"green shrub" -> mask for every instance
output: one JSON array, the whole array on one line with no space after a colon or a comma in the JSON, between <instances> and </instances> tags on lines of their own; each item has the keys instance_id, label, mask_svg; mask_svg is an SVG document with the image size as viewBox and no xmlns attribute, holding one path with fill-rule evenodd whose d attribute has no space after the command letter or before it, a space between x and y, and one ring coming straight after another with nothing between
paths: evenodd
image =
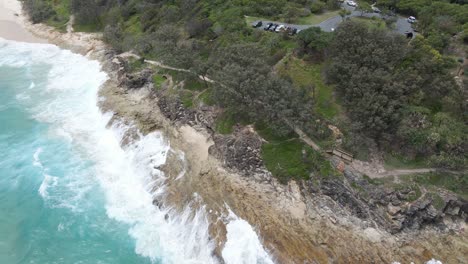
<instances>
[{"instance_id":1,"label":"green shrub","mask_svg":"<svg viewBox=\"0 0 468 264\"><path fill-rule=\"evenodd\" d=\"M40 0L24 0L23 2L23 6L26 11L29 15L32 22L33 23L39 23L44 21L48 19L53 16L55 12L51 4L48 2Z\"/></svg>"},{"instance_id":2,"label":"green shrub","mask_svg":"<svg viewBox=\"0 0 468 264\"><path fill-rule=\"evenodd\" d=\"M311 12L315 14L322 13L324 10L326 6L327 5L323 2L319 1L315 1L311 4L310 8Z\"/></svg>"}]
</instances>

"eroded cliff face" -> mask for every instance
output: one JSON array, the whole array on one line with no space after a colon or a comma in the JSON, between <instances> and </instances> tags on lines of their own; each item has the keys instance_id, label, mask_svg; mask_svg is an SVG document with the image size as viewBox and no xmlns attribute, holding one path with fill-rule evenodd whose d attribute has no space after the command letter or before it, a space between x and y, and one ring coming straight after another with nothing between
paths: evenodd
<instances>
[{"instance_id":1,"label":"eroded cliff face","mask_svg":"<svg viewBox=\"0 0 468 264\"><path fill-rule=\"evenodd\" d=\"M103 110L112 110L117 118L133 120L144 134L157 129L163 131L174 150L162 168L168 177L166 181L168 194L163 201L155 201L155 206L162 204L181 209L188 205L195 207L205 206L211 223L210 234L219 243L215 253L220 256L226 237L225 219L228 214L228 208L257 228L265 245L280 263L390 263L395 260L404 263L427 261L433 257L448 263L464 263L468 254L467 235L464 230L466 221L466 202L447 193L444 208L435 209L429 197L422 196L413 201L411 189L392 190L372 185L363 176L345 166L342 178L318 181L291 182L286 185L278 183L264 167L259 155L262 141L250 127L239 128L230 137L213 134L209 116L205 118L202 110L186 110L177 100L155 92L149 79L144 73L137 73L144 78L135 83L144 84L140 87L127 87L128 79L135 80L126 73L121 61L111 53L103 54L105 68L111 73L111 79L100 93L106 98L102 103ZM194 194L198 202L193 204Z\"/></svg>"},{"instance_id":2,"label":"eroded cliff face","mask_svg":"<svg viewBox=\"0 0 468 264\"><path fill-rule=\"evenodd\" d=\"M78 33L62 34L49 27L40 24L32 25L25 21L29 30L52 43L101 61L110 79L101 90L101 108L105 111L112 111L115 118L135 124L141 132L148 133L156 130L163 131L173 150L162 169L167 175L166 183L168 194L164 200L154 200L154 206L169 206L179 210L189 205L194 209L204 206L209 214L211 236L219 243L215 253L220 256L226 236L225 219L229 208L256 228L266 246L277 259L277 263L389 263L396 261L403 263L421 263L434 257L448 263L467 263L468 249L468 236L466 230L466 202L448 193L442 193L444 204L435 208L431 199L423 196L413 201L412 189L393 190L377 187L369 183L360 174L345 168L342 180L330 179L324 181L292 182L286 185L279 184L265 169L258 157L260 143L254 132L247 128L241 128L232 136L213 135L210 109L187 110L177 100L154 92L149 81L151 71L129 74L125 68L125 60L119 58L92 34ZM123 141L123 145L137 137L137 133L129 133ZM171 82L167 81L167 88L171 87Z\"/></svg>"}]
</instances>

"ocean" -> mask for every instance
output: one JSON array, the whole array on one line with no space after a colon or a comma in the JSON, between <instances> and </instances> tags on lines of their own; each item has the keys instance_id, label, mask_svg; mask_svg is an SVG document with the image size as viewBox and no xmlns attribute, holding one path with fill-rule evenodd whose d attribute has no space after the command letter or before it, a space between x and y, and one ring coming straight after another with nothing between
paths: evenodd
<instances>
[{"instance_id":1,"label":"ocean","mask_svg":"<svg viewBox=\"0 0 468 264\"><path fill-rule=\"evenodd\" d=\"M203 208L193 214L190 209L177 215L170 208L153 206L153 199L159 195L164 196L164 174L156 168L164 163L171 144L158 132L145 135L138 134L134 141L124 146L120 144L126 132L134 127L118 122L108 126L113 113L102 113L98 107L98 90L108 77L102 70L99 63L49 44L27 44L0 39L0 264L17 263L218 263L218 259L213 256L214 242L209 236L206 213ZM226 263L274 263L262 245L253 227L233 214L227 226L228 239L221 255Z\"/></svg>"}]
</instances>

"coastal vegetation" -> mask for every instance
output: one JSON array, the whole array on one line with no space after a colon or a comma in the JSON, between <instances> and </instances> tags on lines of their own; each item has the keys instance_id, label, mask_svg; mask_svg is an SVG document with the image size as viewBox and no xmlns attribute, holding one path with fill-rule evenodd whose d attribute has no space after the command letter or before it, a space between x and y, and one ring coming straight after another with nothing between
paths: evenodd
<instances>
[{"instance_id":1,"label":"coastal vegetation","mask_svg":"<svg viewBox=\"0 0 468 264\"><path fill-rule=\"evenodd\" d=\"M62 29L72 13L75 17L75 30L102 31L104 40L119 52L130 50L146 58L160 61L167 65L187 69L190 73L168 73L186 84L176 95L187 108L196 108L198 104L209 104L222 110L216 122L216 131L224 134L232 132L235 125L262 124L277 138L290 136L283 140L269 142L262 147L262 156L268 169L280 179L307 179L316 168L323 168L328 161L316 159L312 151L294 135L294 128L299 128L314 140L328 147L341 147L361 158L369 158L370 149L392 154L390 163L395 163L395 158L428 166L458 170L467 168L468 137L466 94L462 87L466 84L466 77L459 75L463 63L468 41L468 6L465 1L393 0L377 1L384 13L392 11L419 17L415 26L419 33L412 41L391 31L392 24L377 19L357 18L345 21L331 34L314 27L302 31L296 36L280 33L276 34L253 29L247 23L258 17L293 23L316 23L339 13L339 2L332 0L308 1L264 0L260 1L132 0L125 1L105 0L72 0L68 1L24 0L24 6L34 23L45 22ZM336 143L327 125L337 126L343 134L342 144ZM198 76L208 76L214 83L207 84L198 80ZM162 75L156 75L153 80L158 88L163 82ZM461 76L457 84L453 75Z\"/></svg>"}]
</instances>

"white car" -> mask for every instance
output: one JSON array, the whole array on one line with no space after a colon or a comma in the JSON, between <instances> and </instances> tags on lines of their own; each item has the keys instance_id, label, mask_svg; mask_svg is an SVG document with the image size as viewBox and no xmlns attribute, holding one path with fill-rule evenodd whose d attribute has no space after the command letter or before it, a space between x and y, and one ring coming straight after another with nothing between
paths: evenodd
<instances>
[{"instance_id":1,"label":"white car","mask_svg":"<svg viewBox=\"0 0 468 264\"><path fill-rule=\"evenodd\" d=\"M346 4L353 7L357 7L357 3L355 1L349 0L345 3L348 3Z\"/></svg>"},{"instance_id":2,"label":"white car","mask_svg":"<svg viewBox=\"0 0 468 264\"><path fill-rule=\"evenodd\" d=\"M285 30L285 26L283 25L279 25L276 29L275 31L277 32L281 32L281 31Z\"/></svg>"},{"instance_id":3,"label":"white car","mask_svg":"<svg viewBox=\"0 0 468 264\"><path fill-rule=\"evenodd\" d=\"M413 16L411 16L407 18L407 21L410 23L415 23L416 22L416 18Z\"/></svg>"}]
</instances>

